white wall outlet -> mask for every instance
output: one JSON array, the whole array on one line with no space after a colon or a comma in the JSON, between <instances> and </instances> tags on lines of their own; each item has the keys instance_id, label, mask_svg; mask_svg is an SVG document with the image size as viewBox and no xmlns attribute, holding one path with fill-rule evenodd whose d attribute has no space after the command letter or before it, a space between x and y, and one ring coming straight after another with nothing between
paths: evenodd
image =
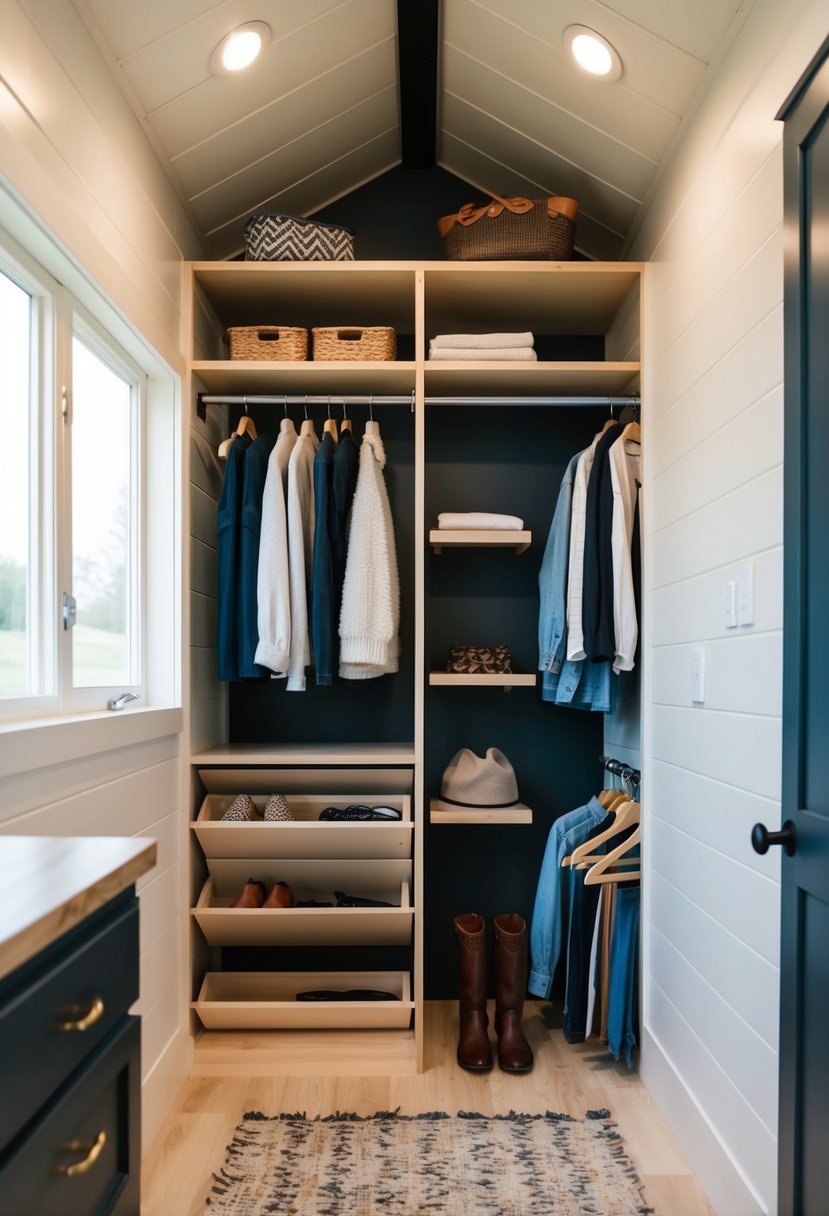
<instances>
[{"instance_id":1,"label":"white wall outlet","mask_svg":"<svg viewBox=\"0 0 829 1216\"><path fill-rule=\"evenodd\" d=\"M731 580L725 584L724 611L724 620L726 629L736 628L738 624L737 611L737 586L736 581Z\"/></svg>"},{"instance_id":2,"label":"white wall outlet","mask_svg":"<svg viewBox=\"0 0 829 1216\"><path fill-rule=\"evenodd\" d=\"M691 699L693 703L704 703L705 665L705 648L696 646L692 651L691 658Z\"/></svg>"},{"instance_id":3,"label":"white wall outlet","mask_svg":"<svg viewBox=\"0 0 829 1216\"><path fill-rule=\"evenodd\" d=\"M754 624L754 592L753 563L746 563L739 568L738 577L737 602L737 618L739 626L749 626Z\"/></svg>"}]
</instances>

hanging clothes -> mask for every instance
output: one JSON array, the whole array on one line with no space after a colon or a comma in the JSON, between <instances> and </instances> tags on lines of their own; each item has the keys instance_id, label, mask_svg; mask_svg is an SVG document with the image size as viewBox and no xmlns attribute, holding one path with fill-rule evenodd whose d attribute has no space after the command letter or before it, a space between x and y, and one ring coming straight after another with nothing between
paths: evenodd
<instances>
[{"instance_id":1,"label":"hanging clothes","mask_svg":"<svg viewBox=\"0 0 829 1216\"><path fill-rule=\"evenodd\" d=\"M632 1067L632 1053L637 1043L638 944L640 913L640 888L638 884L620 885L617 891L609 967L608 1027L608 1049L617 1061L623 1054L628 1068Z\"/></svg>"},{"instance_id":2,"label":"hanging clothes","mask_svg":"<svg viewBox=\"0 0 829 1216\"><path fill-rule=\"evenodd\" d=\"M586 529L586 513L588 486L597 447L601 439L610 431L618 429L618 423L611 421L606 426L605 431L595 436L590 446L581 456L578 462L572 493L572 518L568 567L567 604L567 658L572 660L585 658L583 620L583 590Z\"/></svg>"},{"instance_id":3,"label":"hanging clothes","mask_svg":"<svg viewBox=\"0 0 829 1216\"><path fill-rule=\"evenodd\" d=\"M288 467L291 453L298 439L293 423L288 419L282 419L278 438L270 456L262 501L262 519L257 582L258 624L259 641L256 650L255 661L278 676L286 676L290 655L291 623L287 509Z\"/></svg>"},{"instance_id":4,"label":"hanging clothes","mask_svg":"<svg viewBox=\"0 0 829 1216\"><path fill-rule=\"evenodd\" d=\"M638 605L634 582L634 538L638 557L638 489L641 473L641 448L638 442L624 437L609 450L608 461L612 491L612 566L614 635L615 649L613 669L616 673L633 670L638 638Z\"/></svg>"},{"instance_id":5,"label":"hanging clothes","mask_svg":"<svg viewBox=\"0 0 829 1216\"><path fill-rule=\"evenodd\" d=\"M336 445L331 433L326 430L317 450L313 465L315 518L311 591L311 636L316 672L316 684L322 686L332 685L336 667L336 653L337 619L334 613L334 582L332 528L333 506L333 473Z\"/></svg>"},{"instance_id":6,"label":"hanging clothes","mask_svg":"<svg viewBox=\"0 0 829 1216\"><path fill-rule=\"evenodd\" d=\"M354 494L340 617L340 675L347 679L370 679L397 671L399 656L399 581L393 523L383 472L386 462L385 449L376 424L369 422L361 444L356 488Z\"/></svg>"},{"instance_id":7,"label":"hanging clothes","mask_svg":"<svg viewBox=\"0 0 829 1216\"><path fill-rule=\"evenodd\" d=\"M607 713L613 708L615 690L612 683L609 663L589 664L582 659L574 660L567 659L567 612L571 533L574 523L573 492L579 466L589 449L572 457L563 476L539 575L539 668L542 672L542 700L577 709Z\"/></svg>"},{"instance_id":8,"label":"hanging clothes","mask_svg":"<svg viewBox=\"0 0 829 1216\"><path fill-rule=\"evenodd\" d=\"M613 569L611 533L612 527L613 497L609 465L609 452L618 439L621 431L618 423L613 423L601 436L596 445L587 487L585 506L585 528L583 565L582 610L583 648L586 657L594 661L613 661L615 654L613 603Z\"/></svg>"},{"instance_id":9,"label":"hanging clothes","mask_svg":"<svg viewBox=\"0 0 829 1216\"><path fill-rule=\"evenodd\" d=\"M217 516L217 560L218 582L217 607L217 667L219 680L227 681L239 679L238 626L238 613L239 605L237 592L240 560L239 528L241 518L245 455L252 441L246 433L236 437L229 449Z\"/></svg>"},{"instance_id":10,"label":"hanging clothes","mask_svg":"<svg viewBox=\"0 0 829 1216\"><path fill-rule=\"evenodd\" d=\"M591 830L604 824L608 814L595 797L586 804L558 818L550 828L537 886L530 930L530 968L528 988L532 995L549 998L561 951L569 888L569 871L562 869L562 861L576 847L586 841Z\"/></svg>"},{"instance_id":11,"label":"hanging clothes","mask_svg":"<svg viewBox=\"0 0 829 1216\"><path fill-rule=\"evenodd\" d=\"M291 453L288 468L288 497L287 501L291 623L291 638L287 685L288 691L304 691L306 687L305 671L311 661L308 608L310 586L313 564L313 544L315 521L313 469L318 442L313 426L306 421L302 425L300 435Z\"/></svg>"},{"instance_id":12,"label":"hanging clothes","mask_svg":"<svg viewBox=\"0 0 829 1216\"><path fill-rule=\"evenodd\" d=\"M238 620L239 674L242 678L260 678L268 674L266 669L257 664L255 657L259 643L258 622L258 599L257 592L263 496L270 456L274 446L274 438L262 433L251 443L245 454L240 529L240 560L238 578L239 609Z\"/></svg>"}]
</instances>

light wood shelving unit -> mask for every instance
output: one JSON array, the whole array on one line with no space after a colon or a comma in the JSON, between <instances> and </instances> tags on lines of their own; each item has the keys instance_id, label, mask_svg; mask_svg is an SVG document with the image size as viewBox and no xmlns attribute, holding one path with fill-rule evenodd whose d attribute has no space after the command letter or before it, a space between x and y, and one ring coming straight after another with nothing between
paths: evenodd
<instances>
[{"instance_id":1,"label":"light wood shelving unit","mask_svg":"<svg viewBox=\"0 0 829 1216\"><path fill-rule=\"evenodd\" d=\"M424 824L428 794L424 789L424 703L427 684L535 684L537 676L457 677L427 670L424 631L426 545L511 547L519 554L532 542L530 533L474 538L430 531L424 519L425 441L428 397L487 396L621 395L639 391L640 263L450 262L227 263L194 262L192 276L190 389L192 394L340 396L397 395L414 404L414 654L413 739L402 742L321 743L314 741L265 745L222 743L192 755L194 802L192 809L194 959L204 959L204 933L259 940L351 940L380 933L411 944L411 970L400 972L231 973L196 967L193 1009L205 1013L204 1063L197 1043L194 1071L209 1067L208 1054L220 1054L223 1069L249 1049L253 1032L265 1051L281 1051L278 1034L300 1027L341 1028L321 1037L338 1056L356 1050L368 1072L423 1070ZM407 339L397 360L380 362L249 362L228 360L223 334L229 325L391 325ZM258 825L221 845L222 824L198 814L205 797L230 796L246 789L257 797L279 790L315 801L355 792L355 800L410 797L410 815L398 824L346 824L357 832L346 840L342 824L305 821L288 825ZM546 335L604 335L604 359L588 361L429 363L427 338L441 332L482 332L511 329ZM232 889L254 861L267 877L295 879L307 891L320 889L322 862L330 862L360 890L400 904L394 909L299 909L269 913L231 909ZM400 995L392 1010L334 1001L325 1011L293 1000L300 987L338 987L385 987ZM430 810L431 823L530 823L533 811L523 805L501 813ZM206 858L197 840L204 832L208 851L227 850ZM347 1026L362 1033L348 1045Z\"/></svg>"},{"instance_id":2,"label":"light wood shelving unit","mask_svg":"<svg viewBox=\"0 0 829 1216\"><path fill-rule=\"evenodd\" d=\"M439 555L444 548L469 547L500 548L513 548L517 554L525 553L532 541L532 533L526 530L450 529L431 529L429 535L429 542L434 552Z\"/></svg>"},{"instance_id":3,"label":"light wood shelving unit","mask_svg":"<svg viewBox=\"0 0 829 1216\"><path fill-rule=\"evenodd\" d=\"M429 673L428 681L431 686L463 686L485 688L501 687L507 692L514 687L525 687L536 686L537 678L534 673L521 673L475 674L434 671Z\"/></svg>"}]
</instances>

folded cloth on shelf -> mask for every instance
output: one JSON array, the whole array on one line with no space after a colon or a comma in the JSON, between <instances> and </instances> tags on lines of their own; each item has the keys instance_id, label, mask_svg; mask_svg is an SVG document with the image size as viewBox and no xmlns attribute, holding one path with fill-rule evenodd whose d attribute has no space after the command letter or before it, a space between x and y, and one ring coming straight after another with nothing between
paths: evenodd
<instances>
[{"instance_id":1,"label":"folded cloth on shelf","mask_svg":"<svg viewBox=\"0 0 829 1216\"><path fill-rule=\"evenodd\" d=\"M484 512L443 512L438 515L438 528L444 530L501 530L508 531L515 530L519 531L523 529L524 523L523 519L512 515Z\"/></svg>"},{"instance_id":2,"label":"folded cloth on shelf","mask_svg":"<svg viewBox=\"0 0 829 1216\"><path fill-rule=\"evenodd\" d=\"M401 820L402 812L392 807L382 806L371 807L360 804L353 804L343 808L330 807L323 810L319 817L320 821L367 821L371 820L380 821Z\"/></svg>"},{"instance_id":3,"label":"folded cloth on shelf","mask_svg":"<svg viewBox=\"0 0 829 1216\"><path fill-rule=\"evenodd\" d=\"M447 334L437 335L430 340L430 348L453 348L457 349L470 348L477 350L496 348L532 348L534 343L533 333L529 332L508 332L504 333L470 334Z\"/></svg>"},{"instance_id":4,"label":"folded cloth on shelf","mask_svg":"<svg viewBox=\"0 0 829 1216\"><path fill-rule=\"evenodd\" d=\"M535 350L528 347L477 348L457 347L434 347L430 343L429 360L488 361L537 361L537 356Z\"/></svg>"}]
</instances>

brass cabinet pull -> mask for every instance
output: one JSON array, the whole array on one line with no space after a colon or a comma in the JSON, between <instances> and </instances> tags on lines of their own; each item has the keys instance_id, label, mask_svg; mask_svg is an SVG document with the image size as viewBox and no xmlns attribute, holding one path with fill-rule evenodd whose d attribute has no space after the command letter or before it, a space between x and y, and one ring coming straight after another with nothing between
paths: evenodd
<instances>
[{"instance_id":1,"label":"brass cabinet pull","mask_svg":"<svg viewBox=\"0 0 829 1216\"><path fill-rule=\"evenodd\" d=\"M75 1031L82 1032L87 1030L100 1020L105 1010L104 1002L100 996L96 996L86 1014L78 1019L58 1023L57 1029L61 1031Z\"/></svg>"},{"instance_id":2,"label":"brass cabinet pull","mask_svg":"<svg viewBox=\"0 0 829 1216\"><path fill-rule=\"evenodd\" d=\"M75 1142L65 1145L62 1151L67 1152L76 1152L83 1151L87 1153L84 1159L71 1165L62 1165L57 1168L57 1172L69 1177L79 1176L89 1171L98 1160L106 1144L107 1139L106 1132L102 1130L91 1145L82 1144Z\"/></svg>"}]
</instances>

